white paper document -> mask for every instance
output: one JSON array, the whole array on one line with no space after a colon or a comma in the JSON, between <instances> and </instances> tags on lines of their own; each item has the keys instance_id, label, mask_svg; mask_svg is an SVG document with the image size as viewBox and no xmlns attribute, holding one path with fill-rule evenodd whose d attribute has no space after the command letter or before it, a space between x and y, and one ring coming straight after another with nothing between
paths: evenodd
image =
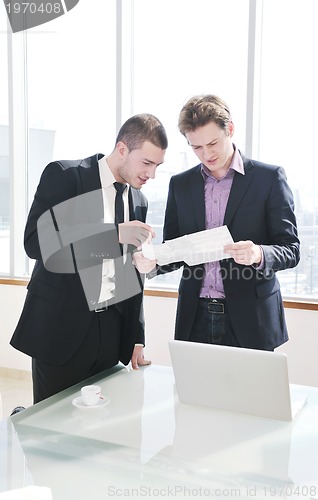
<instances>
[{"instance_id":1,"label":"white paper document","mask_svg":"<svg viewBox=\"0 0 318 500\"><path fill-rule=\"evenodd\" d=\"M164 265L175 262L183 261L190 266L210 262L218 261L230 257L229 254L225 254L223 250L224 246L234 242L227 226L222 226L216 228L202 231L187 235L171 240L167 241L163 244L159 245L145 244L142 245L142 251L144 256L149 259L156 259L159 265Z\"/></svg>"}]
</instances>

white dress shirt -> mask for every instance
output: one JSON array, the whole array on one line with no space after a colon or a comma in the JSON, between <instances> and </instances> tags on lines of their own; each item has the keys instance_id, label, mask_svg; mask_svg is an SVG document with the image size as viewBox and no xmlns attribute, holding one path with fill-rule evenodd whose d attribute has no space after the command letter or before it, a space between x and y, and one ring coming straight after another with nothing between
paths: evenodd
<instances>
[{"instance_id":1,"label":"white dress shirt","mask_svg":"<svg viewBox=\"0 0 318 500\"><path fill-rule=\"evenodd\" d=\"M103 199L104 213L104 223L114 223L115 217L115 202L116 190L114 186L115 178L110 169L105 156L98 161L99 167L99 173L101 182ZM115 296L115 268L113 259L104 259L102 269L102 281L99 302L107 301ZM129 221L128 189L125 189L123 194L124 208L124 221ZM125 261L126 247L124 244L123 252Z\"/></svg>"}]
</instances>

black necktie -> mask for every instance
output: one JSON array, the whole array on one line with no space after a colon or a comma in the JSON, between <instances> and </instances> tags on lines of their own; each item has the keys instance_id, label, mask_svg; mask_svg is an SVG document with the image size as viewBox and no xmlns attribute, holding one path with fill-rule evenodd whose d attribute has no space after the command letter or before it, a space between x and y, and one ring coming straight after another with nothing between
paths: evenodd
<instances>
[{"instance_id":1,"label":"black necktie","mask_svg":"<svg viewBox=\"0 0 318 500\"><path fill-rule=\"evenodd\" d=\"M124 222L124 207L123 196L122 198L123 193L126 188L126 185L118 182L114 182L114 186L116 190L115 205L115 224L119 224Z\"/></svg>"}]
</instances>

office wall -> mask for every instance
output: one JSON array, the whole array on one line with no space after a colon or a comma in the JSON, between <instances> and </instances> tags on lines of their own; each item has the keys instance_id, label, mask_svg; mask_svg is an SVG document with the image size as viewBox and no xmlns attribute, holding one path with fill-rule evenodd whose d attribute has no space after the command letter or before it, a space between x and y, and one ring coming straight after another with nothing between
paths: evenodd
<instances>
[{"instance_id":1,"label":"office wall","mask_svg":"<svg viewBox=\"0 0 318 500\"><path fill-rule=\"evenodd\" d=\"M11 368L19 370L30 370L30 360L28 357L12 348L9 343L11 337L18 320L24 301L26 293L26 288L22 286L0 285L0 326L0 367L7 368Z\"/></svg>"},{"instance_id":2,"label":"office wall","mask_svg":"<svg viewBox=\"0 0 318 500\"><path fill-rule=\"evenodd\" d=\"M318 343L318 328L317 324L318 316L318 311L311 311L285 308L285 311L290 340L285 344L280 347L276 350L286 353L288 357L289 375L291 382L296 384L311 385L318 386L318 365L317 361ZM170 360L167 341L173 337L174 321L176 306L176 299L153 297L145 297L145 314L147 327L147 342L145 354L156 363L166 365L170 365Z\"/></svg>"},{"instance_id":3,"label":"office wall","mask_svg":"<svg viewBox=\"0 0 318 500\"><path fill-rule=\"evenodd\" d=\"M289 342L282 346L278 350L286 353L288 357L290 380L293 383L318 386L318 365L317 361L318 343L318 328L317 324L318 312L292 309L286 309L286 316L290 338ZM170 365L170 360L167 341L173 338L175 313L176 309L176 299L159 297L145 296L146 344L145 354L154 364ZM25 287L20 286L0 285L1 323L0 348L0 367L21 370L30 370L30 359L9 346L9 341L20 314L26 293Z\"/></svg>"}]
</instances>

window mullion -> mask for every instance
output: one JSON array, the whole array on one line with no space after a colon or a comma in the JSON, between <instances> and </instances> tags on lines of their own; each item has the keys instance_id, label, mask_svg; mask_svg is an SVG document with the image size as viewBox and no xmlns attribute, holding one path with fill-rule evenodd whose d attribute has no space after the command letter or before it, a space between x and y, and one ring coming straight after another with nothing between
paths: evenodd
<instances>
[{"instance_id":1,"label":"window mullion","mask_svg":"<svg viewBox=\"0 0 318 500\"><path fill-rule=\"evenodd\" d=\"M117 4L117 90L117 129L119 129L123 122L131 116L134 112L134 103L133 99L134 93L134 0L127 2L120 0Z\"/></svg>"},{"instance_id":2,"label":"window mullion","mask_svg":"<svg viewBox=\"0 0 318 500\"><path fill-rule=\"evenodd\" d=\"M248 46L247 81L246 116L246 127L245 150L246 155L255 158L259 158L259 144L260 122L260 109L261 87L261 66L262 44L263 1L264 0L250 0L249 5L249 23Z\"/></svg>"},{"instance_id":3,"label":"window mullion","mask_svg":"<svg viewBox=\"0 0 318 500\"><path fill-rule=\"evenodd\" d=\"M25 259L25 255L23 245L23 238L26 210L27 174L26 176L28 149L27 102L26 69L26 32L12 34L11 30L8 28L8 76L9 123L10 192L10 274L11 278L25 276L25 271L24 267Z\"/></svg>"}]
</instances>

